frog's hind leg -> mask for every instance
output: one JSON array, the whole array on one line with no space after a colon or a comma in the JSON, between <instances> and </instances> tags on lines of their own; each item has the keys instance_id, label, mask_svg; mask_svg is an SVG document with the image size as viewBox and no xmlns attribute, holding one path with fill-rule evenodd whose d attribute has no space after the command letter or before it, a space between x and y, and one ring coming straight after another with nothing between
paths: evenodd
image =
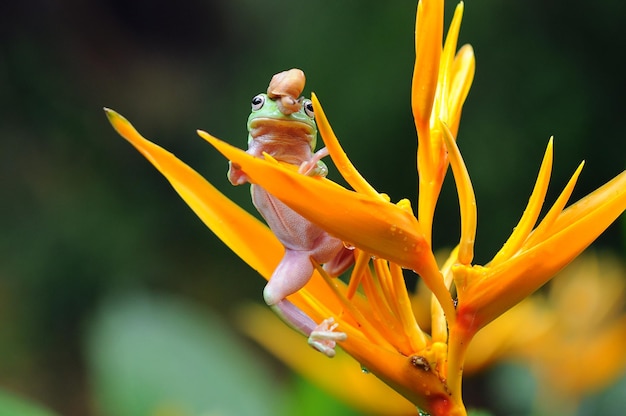
<instances>
[{"instance_id":1,"label":"frog's hind leg","mask_svg":"<svg viewBox=\"0 0 626 416\"><path fill-rule=\"evenodd\" d=\"M274 305L288 296L303 288L310 279L314 269L307 252L286 248L285 253L281 261L274 271L263 291L264 300L270 306Z\"/></svg>"},{"instance_id":2,"label":"frog's hind leg","mask_svg":"<svg viewBox=\"0 0 626 416\"><path fill-rule=\"evenodd\" d=\"M305 252L286 249L283 259L272 275L263 292L265 301L280 318L290 326L308 337L309 345L331 358L335 355L334 347L337 341L342 341L347 338L346 334L334 331L337 327L332 318L328 318L318 325L305 313L285 298L303 288L310 279L314 269L308 254Z\"/></svg>"},{"instance_id":3,"label":"frog's hind leg","mask_svg":"<svg viewBox=\"0 0 626 416\"><path fill-rule=\"evenodd\" d=\"M354 250L350 249L346 247L342 247L334 257L323 265L324 270L331 276L335 277L340 275L346 271L355 261Z\"/></svg>"}]
</instances>

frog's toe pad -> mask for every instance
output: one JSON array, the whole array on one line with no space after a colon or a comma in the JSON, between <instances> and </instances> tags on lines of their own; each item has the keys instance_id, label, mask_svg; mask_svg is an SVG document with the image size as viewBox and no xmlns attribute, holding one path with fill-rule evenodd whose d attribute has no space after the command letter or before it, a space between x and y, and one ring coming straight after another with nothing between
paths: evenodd
<instances>
[{"instance_id":1,"label":"frog's toe pad","mask_svg":"<svg viewBox=\"0 0 626 416\"><path fill-rule=\"evenodd\" d=\"M309 176L316 176L316 172L315 171L317 167L317 162L315 161L303 161L298 170L298 173Z\"/></svg>"},{"instance_id":2,"label":"frog's toe pad","mask_svg":"<svg viewBox=\"0 0 626 416\"><path fill-rule=\"evenodd\" d=\"M315 328L310 335L308 341L309 345L331 358L336 354L334 349L337 341L344 341L347 339L347 335L342 332L334 332L338 325L334 320L332 317L326 319Z\"/></svg>"}]
</instances>

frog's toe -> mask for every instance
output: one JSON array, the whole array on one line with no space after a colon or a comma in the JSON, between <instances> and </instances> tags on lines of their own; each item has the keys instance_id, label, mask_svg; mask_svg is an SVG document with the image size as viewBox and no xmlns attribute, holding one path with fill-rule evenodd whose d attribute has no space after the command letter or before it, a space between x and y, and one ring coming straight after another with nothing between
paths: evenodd
<instances>
[{"instance_id":1,"label":"frog's toe","mask_svg":"<svg viewBox=\"0 0 626 416\"><path fill-rule=\"evenodd\" d=\"M335 349L335 341L320 341L309 338L308 342L311 347L324 354L329 358L333 358L336 354Z\"/></svg>"},{"instance_id":2,"label":"frog's toe","mask_svg":"<svg viewBox=\"0 0 626 416\"><path fill-rule=\"evenodd\" d=\"M303 161L298 170L299 173L305 175L310 175L317 166L317 163L312 161Z\"/></svg>"},{"instance_id":3,"label":"frog's toe","mask_svg":"<svg viewBox=\"0 0 626 416\"><path fill-rule=\"evenodd\" d=\"M308 340L309 345L331 358L336 354L334 349L337 341L344 341L347 339L347 335L342 332L336 332L335 329L337 328L338 324L333 321L335 320L331 317L326 319L315 328L311 333Z\"/></svg>"}]
</instances>

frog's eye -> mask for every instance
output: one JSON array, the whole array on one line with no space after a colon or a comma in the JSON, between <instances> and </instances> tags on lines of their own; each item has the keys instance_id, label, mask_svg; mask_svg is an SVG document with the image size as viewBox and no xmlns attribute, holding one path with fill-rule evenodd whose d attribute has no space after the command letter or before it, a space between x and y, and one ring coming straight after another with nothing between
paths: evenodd
<instances>
[{"instance_id":1,"label":"frog's eye","mask_svg":"<svg viewBox=\"0 0 626 416\"><path fill-rule=\"evenodd\" d=\"M265 102L265 96L262 94L261 94L254 96L251 102L251 105L253 112L262 108Z\"/></svg>"},{"instance_id":2,"label":"frog's eye","mask_svg":"<svg viewBox=\"0 0 626 416\"><path fill-rule=\"evenodd\" d=\"M312 119L314 118L314 109L311 101L307 99L303 101L302 106L303 107L306 114L306 115Z\"/></svg>"}]
</instances>

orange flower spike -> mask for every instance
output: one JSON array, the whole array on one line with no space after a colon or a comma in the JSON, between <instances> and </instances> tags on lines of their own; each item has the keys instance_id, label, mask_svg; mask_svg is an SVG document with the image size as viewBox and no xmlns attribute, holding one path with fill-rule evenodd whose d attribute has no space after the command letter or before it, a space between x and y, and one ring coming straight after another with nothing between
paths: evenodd
<instances>
[{"instance_id":1,"label":"orange flower spike","mask_svg":"<svg viewBox=\"0 0 626 416\"><path fill-rule=\"evenodd\" d=\"M533 233L528 238L534 241L532 246L524 245L517 254L508 260L493 267L457 267L452 269L459 289L458 320L466 323L469 333L474 333L488 323L539 288L560 270L577 256L626 210L626 170L614 179L563 211L548 230L544 231L541 239L533 239ZM570 190L566 189L563 194L570 194ZM536 231L542 227L540 223Z\"/></svg>"}]
</instances>

